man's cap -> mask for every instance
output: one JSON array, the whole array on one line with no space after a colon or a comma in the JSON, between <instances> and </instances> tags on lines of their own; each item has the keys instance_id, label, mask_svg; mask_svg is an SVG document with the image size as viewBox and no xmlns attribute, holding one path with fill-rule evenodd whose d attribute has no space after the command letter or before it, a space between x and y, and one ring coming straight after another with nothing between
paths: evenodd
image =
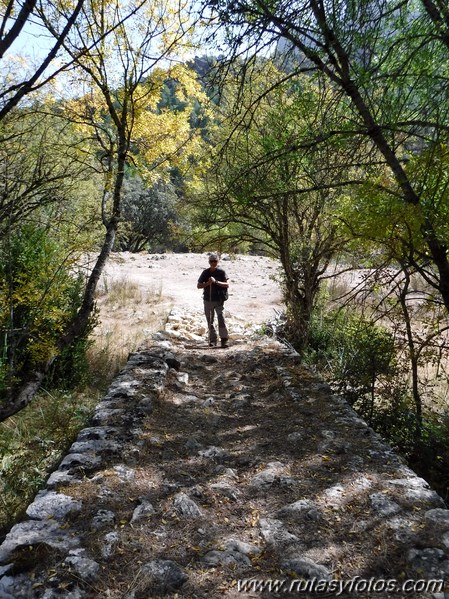
<instances>
[{"instance_id":1,"label":"man's cap","mask_svg":"<svg viewBox=\"0 0 449 599\"><path fill-rule=\"evenodd\" d=\"M209 254L209 261L213 260L217 260L218 262L219 258L218 255L215 253L211 253L213 254Z\"/></svg>"}]
</instances>

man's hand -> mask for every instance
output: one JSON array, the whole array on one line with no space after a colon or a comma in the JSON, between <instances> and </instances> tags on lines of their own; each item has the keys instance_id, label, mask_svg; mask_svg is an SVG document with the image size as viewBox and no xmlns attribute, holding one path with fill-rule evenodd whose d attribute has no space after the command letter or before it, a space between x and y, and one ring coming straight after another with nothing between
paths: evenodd
<instances>
[{"instance_id":1,"label":"man's hand","mask_svg":"<svg viewBox=\"0 0 449 599\"><path fill-rule=\"evenodd\" d=\"M210 277L209 282L209 284L214 284L216 283L216 279L214 277Z\"/></svg>"}]
</instances>

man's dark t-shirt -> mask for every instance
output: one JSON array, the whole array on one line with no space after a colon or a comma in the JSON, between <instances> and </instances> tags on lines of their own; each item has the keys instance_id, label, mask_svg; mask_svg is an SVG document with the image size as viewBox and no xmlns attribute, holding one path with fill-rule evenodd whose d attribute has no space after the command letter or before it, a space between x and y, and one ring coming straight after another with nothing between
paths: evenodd
<instances>
[{"instance_id":1,"label":"man's dark t-shirt","mask_svg":"<svg viewBox=\"0 0 449 599\"><path fill-rule=\"evenodd\" d=\"M204 288L203 292L203 296L204 300L211 301L222 301L224 298L224 294L227 289L214 284L210 287ZM212 273L210 268L204 270L201 274L198 280L198 283L206 283L211 276L217 280L221 282L226 282L228 279L224 270L218 267Z\"/></svg>"}]
</instances>

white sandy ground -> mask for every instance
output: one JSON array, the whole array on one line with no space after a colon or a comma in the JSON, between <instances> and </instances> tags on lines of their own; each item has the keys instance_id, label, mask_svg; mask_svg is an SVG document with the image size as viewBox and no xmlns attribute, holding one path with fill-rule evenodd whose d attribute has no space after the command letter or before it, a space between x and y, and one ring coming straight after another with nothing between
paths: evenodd
<instances>
[{"instance_id":1,"label":"white sandy ground","mask_svg":"<svg viewBox=\"0 0 449 599\"><path fill-rule=\"evenodd\" d=\"M138 284L145 292L161 296L161 302L168 304L168 308L174 307L187 310L202 310L202 291L196 288L197 281L203 269L208 268L208 254L188 253L176 254L172 253L156 254L120 252L112 255L108 262L103 275L102 283L107 285L114 281L127 281ZM276 279L279 272L279 263L267 257L238 255L234 257L224 257L218 265L223 268L229 278L229 298L226 304L226 310L234 318L255 324L263 323L273 318L277 312L283 309L282 295Z\"/></svg>"}]
</instances>

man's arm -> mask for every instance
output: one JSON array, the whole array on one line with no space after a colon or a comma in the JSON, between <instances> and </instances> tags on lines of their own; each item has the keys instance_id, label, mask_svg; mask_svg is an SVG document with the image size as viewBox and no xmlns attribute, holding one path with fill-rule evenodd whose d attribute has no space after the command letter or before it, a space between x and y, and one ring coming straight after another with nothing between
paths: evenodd
<instances>
[{"instance_id":1,"label":"man's arm","mask_svg":"<svg viewBox=\"0 0 449 599\"><path fill-rule=\"evenodd\" d=\"M213 277L211 277L210 280L211 282L216 284L219 287L224 288L228 288L229 286L228 280L224 281L222 281L218 280Z\"/></svg>"},{"instance_id":2,"label":"man's arm","mask_svg":"<svg viewBox=\"0 0 449 599\"><path fill-rule=\"evenodd\" d=\"M208 280L210 281L204 282L202 282L198 281L197 286L198 289L203 289L211 285L213 281L212 282L212 278Z\"/></svg>"},{"instance_id":3,"label":"man's arm","mask_svg":"<svg viewBox=\"0 0 449 599\"><path fill-rule=\"evenodd\" d=\"M209 279L219 287L222 288L228 288L229 286L228 279L224 270L221 276L221 278L224 280L220 280L214 277L212 277Z\"/></svg>"},{"instance_id":4,"label":"man's arm","mask_svg":"<svg viewBox=\"0 0 449 599\"><path fill-rule=\"evenodd\" d=\"M203 271L200 276L197 283L197 289L203 289L210 286L212 283L210 279L205 273L207 271Z\"/></svg>"}]
</instances>

